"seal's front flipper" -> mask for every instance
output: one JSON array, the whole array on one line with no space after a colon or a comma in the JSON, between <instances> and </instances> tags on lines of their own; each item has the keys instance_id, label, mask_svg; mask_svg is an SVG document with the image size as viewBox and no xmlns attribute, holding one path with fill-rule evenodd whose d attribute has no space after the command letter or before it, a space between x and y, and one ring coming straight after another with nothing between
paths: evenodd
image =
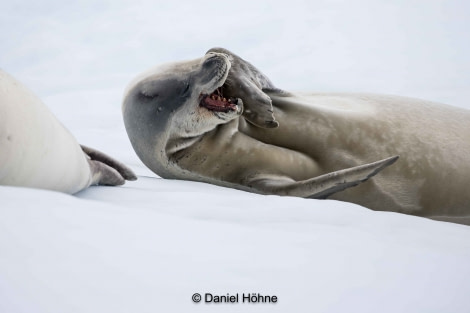
<instances>
[{"instance_id":1,"label":"seal's front flipper","mask_svg":"<svg viewBox=\"0 0 470 313\"><path fill-rule=\"evenodd\" d=\"M388 166L394 163L398 159L398 155L383 160L359 166L341 170L329 173L303 181L294 181L286 177L281 177L266 175L261 175L256 177L250 181L249 185L262 193L269 194L273 194L285 196L294 196L308 198L324 199L333 194L357 185L367 180L375 175Z\"/></svg>"},{"instance_id":2,"label":"seal's front flipper","mask_svg":"<svg viewBox=\"0 0 470 313\"><path fill-rule=\"evenodd\" d=\"M228 55L231 65L229 73L224 86L224 94L230 97L234 97L242 99L244 106L244 110L243 115L246 120L259 127L266 128L275 128L280 125L274 118L272 102L269 96L262 91L265 90L276 90L281 91L275 87L268 77L251 64L230 51L223 48L212 48L205 54L214 52Z\"/></svg>"},{"instance_id":3,"label":"seal's front flipper","mask_svg":"<svg viewBox=\"0 0 470 313\"><path fill-rule=\"evenodd\" d=\"M107 155L99 151L89 147L81 145L82 150L88 157L88 163L89 163L92 175L92 184L107 185L121 185L125 183L125 180L129 180L132 181L137 179L136 175L134 174L132 170L123 164Z\"/></svg>"},{"instance_id":4,"label":"seal's front flipper","mask_svg":"<svg viewBox=\"0 0 470 313\"><path fill-rule=\"evenodd\" d=\"M243 116L248 122L262 128L276 128L280 125L275 119L273 110L272 101L270 97L259 89L257 85L250 79L237 76L237 82L230 78L230 73L226 81L226 95L242 99L244 108L243 112Z\"/></svg>"}]
</instances>

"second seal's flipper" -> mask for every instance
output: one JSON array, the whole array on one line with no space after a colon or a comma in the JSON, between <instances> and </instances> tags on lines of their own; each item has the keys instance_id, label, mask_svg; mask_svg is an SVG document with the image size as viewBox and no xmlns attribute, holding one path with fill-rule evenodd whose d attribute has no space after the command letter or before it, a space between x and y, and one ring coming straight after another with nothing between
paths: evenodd
<instances>
[{"instance_id":1,"label":"second seal's flipper","mask_svg":"<svg viewBox=\"0 0 470 313\"><path fill-rule=\"evenodd\" d=\"M124 184L125 180L135 181L137 177L132 170L120 162L102 152L86 146L81 145L82 150L89 158L88 162L89 162L92 173L92 184L111 185L120 185Z\"/></svg>"},{"instance_id":2,"label":"second seal's flipper","mask_svg":"<svg viewBox=\"0 0 470 313\"><path fill-rule=\"evenodd\" d=\"M287 196L294 196L308 198L324 199L333 194L357 185L367 180L375 175L388 166L394 163L398 159L398 155L383 160L359 166L341 170L329 173L303 181L294 181L288 178L269 175L260 175L251 179L249 185L253 188L263 193L270 194L275 194Z\"/></svg>"},{"instance_id":3,"label":"second seal's flipper","mask_svg":"<svg viewBox=\"0 0 470 313\"><path fill-rule=\"evenodd\" d=\"M89 159L88 162L89 163L92 177L91 181L91 185L103 185L114 186L123 185L125 182L125 180L117 170L101 162Z\"/></svg>"}]
</instances>

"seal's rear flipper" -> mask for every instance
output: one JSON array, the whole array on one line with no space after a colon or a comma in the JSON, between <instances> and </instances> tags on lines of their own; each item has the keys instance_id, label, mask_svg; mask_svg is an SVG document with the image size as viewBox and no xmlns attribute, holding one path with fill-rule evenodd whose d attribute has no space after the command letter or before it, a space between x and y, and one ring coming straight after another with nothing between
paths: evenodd
<instances>
[{"instance_id":1,"label":"seal's rear flipper","mask_svg":"<svg viewBox=\"0 0 470 313\"><path fill-rule=\"evenodd\" d=\"M294 181L289 178L265 175L256 177L251 180L249 185L262 193L269 194L275 194L287 196L294 196L308 198L324 199L333 194L357 185L367 180L375 175L388 166L394 163L398 159L398 155L383 160L359 166L341 170L329 173L303 181Z\"/></svg>"},{"instance_id":2,"label":"seal's rear flipper","mask_svg":"<svg viewBox=\"0 0 470 313\"><path fill-rule=\"evenodd\" d=\"M263 90L283 92L275 87L268 77L251 64L228 50L223 48L212 48L206 53L222 53L228 55L231 65L229 73L224 86L224 93L228 96L242 99L244 106L243 117L248 121L256 126L263 128L276 128L280 124L275 120L271 98Z\"/></svg>"},{"instance_id":3,"label":"seal's rear flipper","mask_svg":"<svg viewBox=\"0 0 470 313\"><path fill-rule=\"evenodd\" d=\"M133 181L137 179L136 175L134 174L132 170L123 164L100 151L94 149L83 145L81 145L82 151L90 158L88 160L92 174L92 184L109 185L121 185L125 183L125 180Z\"/></svg>"}]
</instances>

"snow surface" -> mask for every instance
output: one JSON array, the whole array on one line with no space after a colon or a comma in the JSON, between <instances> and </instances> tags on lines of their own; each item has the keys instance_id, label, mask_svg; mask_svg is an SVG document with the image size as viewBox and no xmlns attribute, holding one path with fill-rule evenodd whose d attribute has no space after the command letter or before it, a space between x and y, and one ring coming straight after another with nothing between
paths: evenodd
<instances>
[{"instance_id":1,"label":"snow surface","mask_svg":"<svg viewBox=\"0 0 470 313\"><path fill-rule=\"evenodd\" d=\"M137 74L158 63L198 57L213 46L224 46L253 62L281 88L326 91L363 91L414 96L468 108L470 75L469 4L459 1L307 1L239 1L235 4L207 1L186 1L172 2L80 1L75 4L56 1L26 2L1 2L0 7L1 67L34 90L81 142L110 154L132 167L140 178L121 187L92 187L74 196L47 191L0 186L0 312L387 312L470 312L470 227L387 212L376 212L348 203L257 195L199 183L160 179L144 167L131 148L121 119L120 106L125 85ZM252 293L278 296L277 304L220 304L192 303L191 296L197 292L218 295Z\"/></svg>"}]
</instances>

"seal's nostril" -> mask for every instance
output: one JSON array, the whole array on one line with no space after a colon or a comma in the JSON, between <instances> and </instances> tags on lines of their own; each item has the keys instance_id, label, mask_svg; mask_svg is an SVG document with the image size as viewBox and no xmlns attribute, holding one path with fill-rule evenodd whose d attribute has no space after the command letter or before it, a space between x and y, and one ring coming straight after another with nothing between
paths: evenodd
<instances>
[{"instance_id":1,"label":"seal's nostril","mask_svg":"<svg viewBox=\"0 0 470 313\"><path fill-rule=\"evenodd\" d=\"M220 52L209 52L205 55L207 56L206 60L212 59L213 58L217 58L224 57L228 59L230 58L229 54Z\"/></svg>"},{"instance_id":2,"label":"seal's nostril","mask_svg":"<svg viewBox=\"0 0 470 313\"><path fill-rule=\"evenodd\" d=\"M206 59L203 64L203 67L208 68L210 68L218 66L218 65L223 63L223 61L218 54L214 54L214 55Z\"/></svg>"}]
</instances>

